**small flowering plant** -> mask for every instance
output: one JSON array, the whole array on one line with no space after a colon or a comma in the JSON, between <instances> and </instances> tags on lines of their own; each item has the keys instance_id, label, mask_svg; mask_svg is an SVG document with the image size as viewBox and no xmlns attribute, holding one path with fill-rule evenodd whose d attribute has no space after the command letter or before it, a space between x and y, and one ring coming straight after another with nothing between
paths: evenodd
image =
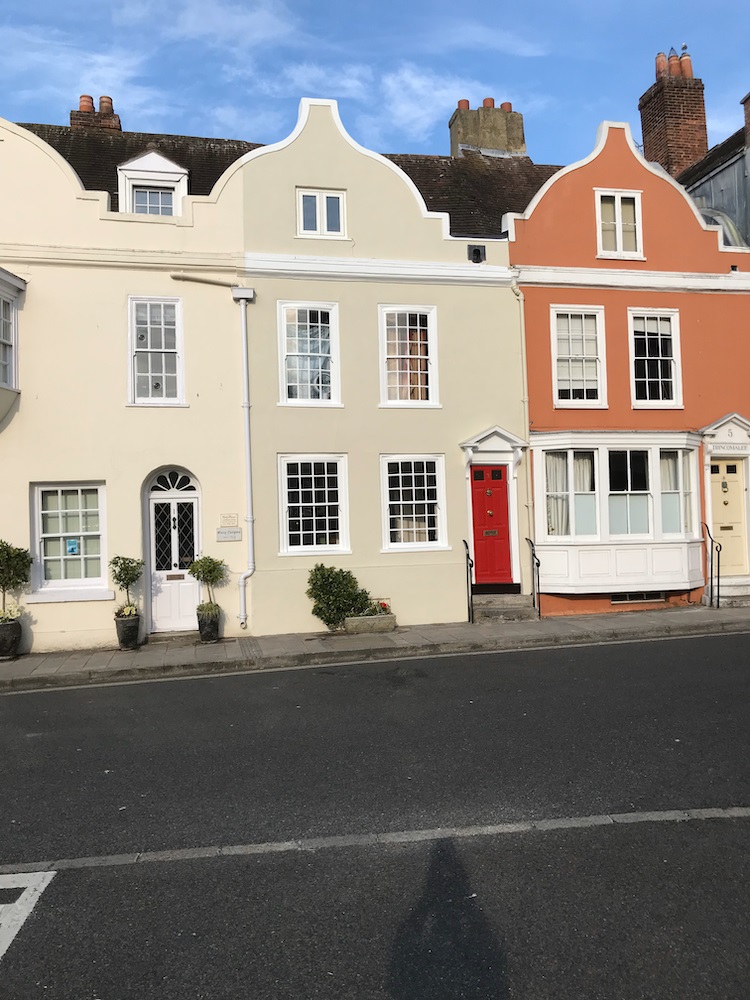
<instances>
[{"instance_id":1,"label":"small flowering plant","mask_svg":"<svg viewBox=\"0 0 750 1000\"><path fill-rule=\"evenodd\" d=\"M17 620L22 614L21 608L15 604L10 604L5 608L0 608L0 623L5 623Z\"/></svg>"},{"instance_id":2,"label":"small flowering plant","mask_svg":"<svg viewBox=\"0 0 750 1000\"><path fill-rule=\"evenodd\" d=\"M125 618L137 616L139 613L139 609L135 604L129 603L124 603L117 608L114 613L116 618Z\"/></svg>"},{"instance_id":3,"label":"small flowering plant","mask_svg":"<svg viewBox=\"0 0 750 1000\"><path fill-rule=\"evenodd\" d=\"M371 616L391 614L391 608L389 602L382 600L372 600L370 603L369 608L363 612L364 615Z\"/></svg>"}]
</instances>

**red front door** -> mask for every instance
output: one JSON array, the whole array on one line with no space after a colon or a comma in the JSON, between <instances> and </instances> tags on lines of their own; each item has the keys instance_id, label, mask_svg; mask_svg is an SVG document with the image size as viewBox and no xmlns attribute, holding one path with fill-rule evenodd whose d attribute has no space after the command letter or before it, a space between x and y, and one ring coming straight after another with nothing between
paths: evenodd
<instances>
[{"instance_id":1,"label":"red front door","mask_svg":"<svg viewBox=\"0 0 750 1000\"><path fill-rule=\"evenodd\" d=\"M510 547L507 472L508 466L471 466L471 476L474 542L475 580L476 584L512 583Z\"/></svg>"}]
</instances>

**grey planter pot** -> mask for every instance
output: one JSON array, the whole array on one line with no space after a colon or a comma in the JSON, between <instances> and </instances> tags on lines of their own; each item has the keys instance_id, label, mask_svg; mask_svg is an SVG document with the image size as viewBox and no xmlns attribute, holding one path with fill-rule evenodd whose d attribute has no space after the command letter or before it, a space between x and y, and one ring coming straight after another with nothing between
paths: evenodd
<instances>
[{"instance_id":1,"label":"grey planter pot","mask_svg":"<svg viewBox=\"0 0 750 1000\"><path fill-rule=\"evenodd\" d=\"M201 643L214 643L219 640L220 620L220 616L205 617L198 615L198 626Z\"/></svg>"},{"instance_id":2,"label":"grey planter pot","mask_svg":"<svg viewBox=\"0 0 750 1000\"><path fill-rule=\"evenodd\" d=\"M0 622L0 660L8 660L13 659L17 656L22 634L22 628L19 620L13 620L8 622Z\"/></svg>"},{"instance_id":3,"label":"grey planter pot","mask_svg":"<svg viewBox=\"0 0 750 1000\"><path fill-rule=\"evenodd\" d=\"M120 650L130 650L135 649L139 646L140 619L139 615L125 617L115 618L115 623L119 646Z\"/></svg>"},{"instance_id":4,"label":"grey planter pot","mask_svg":"<svg viewBox=\"0 0 750 1000\"><path fill-rule=\"evenodd\" d=\"M390 614L347 617L344 621L344 631L350 634L360 634L389 632L395 630L397 624L395 614Z\"/></svg>"}]
</instances>

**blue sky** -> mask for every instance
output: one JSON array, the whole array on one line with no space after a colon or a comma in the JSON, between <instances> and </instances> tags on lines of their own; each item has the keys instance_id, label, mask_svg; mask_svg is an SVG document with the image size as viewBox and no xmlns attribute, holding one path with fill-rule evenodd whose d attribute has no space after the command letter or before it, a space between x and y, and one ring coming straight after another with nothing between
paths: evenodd
<instances>
[{"instance_id":1,"label":"blue sky","mask_svg":"<svg viewBox=\"0 0 750 1000\"><path fill-rule=\"evenodd\" d=\"M509 101L524 115L528 151L538 163L567 164L585 155L593 147L597 125L602 119L629 120L639 140L638 98L653 81L656 51L688 42L695 73L705 81L710 145L742 126L741 98L750 90L750 62L745 55L750 33L750 3L735 4L730 15L713 18L704 0L536 0L530 3L459 4L451 0L128 0L3 0L0 16L3 58L0 64L0 115L10 120L65 124L81 93L111 95L126 130L232 137L259 142L275 142L293 129L300 96L337 98L346 129L361 143L382 152L448 153L447 122L458 99L468 98L474 108L487 96Z\"/></svg>"}]
</instances>

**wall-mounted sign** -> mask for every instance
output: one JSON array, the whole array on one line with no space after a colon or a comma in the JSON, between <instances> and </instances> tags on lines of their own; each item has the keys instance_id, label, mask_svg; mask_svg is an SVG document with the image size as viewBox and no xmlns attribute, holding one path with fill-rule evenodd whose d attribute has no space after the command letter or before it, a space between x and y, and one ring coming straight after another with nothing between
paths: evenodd
<instances>
[{"instance_id":1,"label":"wall-mounted sign","mask_svg":"<svg viewBox=\"0 0 750 1000\"><path fill-rule=\"evenodd\" d=\"M66 555L71 556L77 556L80 554L79 547L79 539L72 539L68 538L70 539L66 539Z\"/></svg>"},{"instance_id":2,"label":"wall-mounted sign","mask_svg":"<svg viewBox=\"0 0 750 1000\"><path fill-rule=\"evenodd\" d=\"M220 514L220 525L222 528L233 527L237 527L239 523L238 516L237 514L223 513L225 514Z\"/></svg>"},{"instance_id":3,"label":"wall-mounted sign","mask_svg":"<svg viewBox=\"0 0 750 1000\"><path fill-rule=\"evenodd\" d=\"M225 528L218 528L216 531L216 541L219 542L242 541L242 529L239 527L227 527Z\"/></svg>"}]
</instances>

